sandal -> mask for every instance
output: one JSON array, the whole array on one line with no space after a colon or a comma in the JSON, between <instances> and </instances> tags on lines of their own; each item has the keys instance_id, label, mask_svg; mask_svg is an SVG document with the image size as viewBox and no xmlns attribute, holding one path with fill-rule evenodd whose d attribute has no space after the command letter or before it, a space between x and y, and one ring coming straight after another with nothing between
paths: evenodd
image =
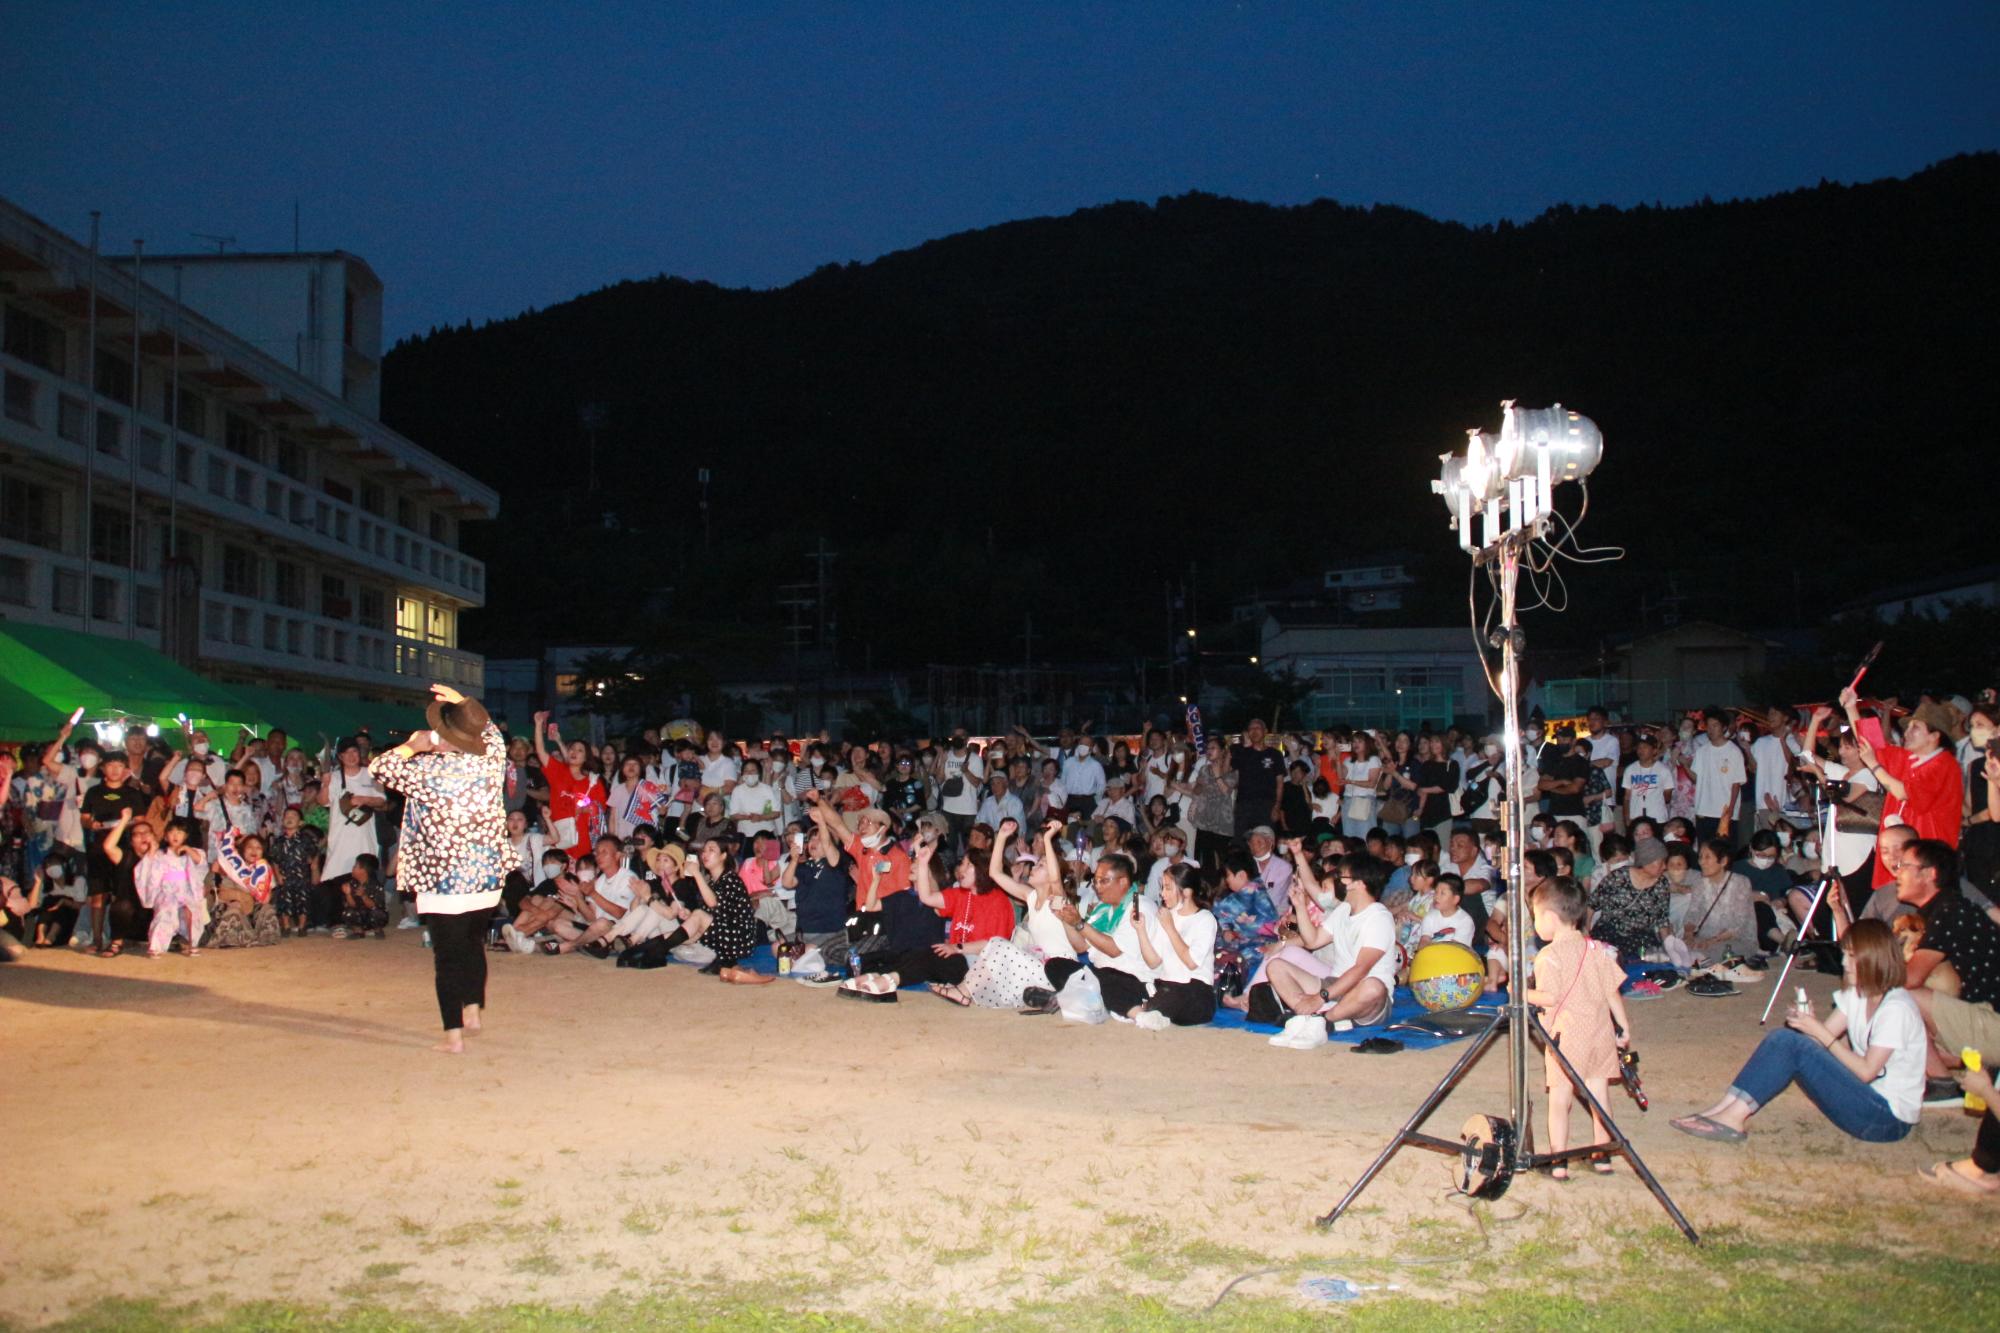
<instances>
[{"instance_id":1,"label":"sandal","mask_svg":"<svg viewBox=\"0 0 2000 1333\"><path fill-rule=\"evenodd\" d=\"M1557 1165L1550 1168L1549 1175L1550 1179L1558 1183L1566 1183L1571 1179L1566 1166Z\"/></svg>"},{"instance_id":2,"label":"sandal","mask_svg":"<svg viewBox=\"0 0 2000 1333\"><path fill-rule=\"evenodd\" d=\"M539 942L539 951L546 956L559 956L562 952L561 942L554 940L544 940Z\"/></svg>"},{"instance_id":3,"label":"sandal","mask_svg":"<svg viewBox=\"0 0 2000 1333\"><path fill-rule=\"evenodd\" d=\"M1933 1184L1959 1192L1984 1197L2000 1196L2000 1184L1982 1184L1964 1173L1957 1171L1950 1161L1942 1161L1920 1171L1919 1175Z\"/></svg>"},{"instance_id":4,"label":"sandal","mask_svg":"<svg viewBox=\"0 0 2000 1333\"><path fill-rule=\"evenodd\" d=\"M1718 1142L1740 1143L1747 1140L1748 1134L1721 1124L1703 1115L1695 1114L1668 1121L1672 1127L1693 1137Z\"/></svg>"},{"instance_id":5,"label":"sandal","mask_svg":"<svg viewBox=\"0 0 2000 1333\"><path fill-rule=\"evenodd\" d=\"M1588 1159L1594 1172L1601 1176L1611 1176L1616 1173L1607 1153L1598 1152L1592 1154Z\"/></svg>"},{"instance_id":6,"label":"sandal","mask_svg":"<svg viewBox=\"0 0 2000 1333\"><path fill-rule=\"evenodd\" d=\"M113 940L105 948L99 951L98 956L102 958L116 958L123 953L124 942L119 940Z\"/></svg>"},{"instance_id":7,"label":"sandal","mask_svg":"<svg viewBox=\"0 0 2000 1333\"><path fill-rule=\"evenodd\" d=\"M972 1002L957 985L950 983L931 983L929 987L931 992L961 1007L971 1007Z\"/></svg>"}]
</instances>

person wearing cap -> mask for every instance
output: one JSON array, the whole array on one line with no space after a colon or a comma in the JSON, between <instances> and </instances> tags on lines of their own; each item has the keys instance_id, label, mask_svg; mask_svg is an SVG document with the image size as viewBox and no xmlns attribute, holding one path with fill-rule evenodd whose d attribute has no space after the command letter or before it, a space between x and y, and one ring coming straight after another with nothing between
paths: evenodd
<instances>
[{"instance_id":1,"label":"person wearing cap","mask_svg":"<svg viewBox=\"0 0 2000 1333\"><path fill-rule=\"evenodd\" d=\"M1669 928L1669 890L1664 878L1667 858L1666 845L1649 837L1634 847L1630 861L1609 869L1589 895L1594 916L1589 933L1593 939L1613 946L1621 957L1635 959L1660 950Z\"/></svg>"},{"instance_id":2,"label":"person wearing cap","mask_svg":"<svg viewBox=\"0 0 2000 1333\"><path fill-rule=\"evenodd\" d=\"M878 807L868 806L857 813L855 831L850 837L831 805L820 799L816 792L806 793L805 801L829 846L839 847L849 860L854 884L854 909L861 914L882 911L884 899L911 889L913 865L907 852L892 839L892 817Z\"/></svg>"},{"instance_id":3,"label":"person wearing cap","mask_svg":"<svg viewBox=\"0 0 2000 1333\"><path fill-rule=\"evenodd\" d=\"M1008 773L995 764L988 780L990 789L978 806L974 822L997 830L1003 821L1011 819L1019 826L1027 819L1021 798L1010 790L1011 782Z\"/></svg>"},{"instance_id":4,"label":"person wearing cap","mask_svg":"<svg viewBox=\"0 0 2000 1333\"><path fill-rule=\"evenodd\" d=\"M417 911L430 935L437 999L446 1036L434 1050L462 1054L465 1031L480 1031L486 984L485 936L488 919L501 897L502 880L513 859L502 795L506 760L504 739L482 705L446 685L434 684L426 718L429 726L372 760L368 772L376 784L406 796L400 844L399 890L415 896Z\"/></svg>"},{"instance_id":5,"label":"person wearing cap","mask_svg":"<svg viewBox=\"0 0 2000 1333\"><path fill-rule=\"evenodd\" d=\"M1275 830L1269 824L1259 824L1248 831L1246 838L1247 847L1256 865L1256 873L1277 912L1282 914L1288 904L1293 876L1293 865L1286 859L1276 855L1277 839Z\"/></svg>"},{"instance_id":6,"label":"person wearing cap","mask_svg":"<svg viewBox=\"0 0 2000 1333\"><path fill-rule=\"evenodd\" d=\"M1100 822L1108 818L1121 818L1128 827L1135 827L1138 822L1137 808L1132 796L1133 784L1129 776L1122 773L1112 773L1107 776L1103 796L1095 805L1091 815L1092 819Z\"/></svg>"},{"instance_id":7,"label":"person wearing cap","mask_svg":"<svg viewBox=\"0 0 2000 1333\"><path fill-rule=\"evenodd\" d=\"M1925 701L1904 721L1902 745L1876 747L1861 733L1858 695L1851 686L1842 690L1839 701L1854 729L1862 767L1876 779L1885 794L1882 817L1883 825L1900 824L1913 828L1919 838L1937 841L1955 849L1961 840L1964 797L1961 774L1951 748L1957 733L1957 719L1946 705ZM1886 868L1878 865L1873 886L1879 888L1893 879Z\"/></svg>"}]
</instances>

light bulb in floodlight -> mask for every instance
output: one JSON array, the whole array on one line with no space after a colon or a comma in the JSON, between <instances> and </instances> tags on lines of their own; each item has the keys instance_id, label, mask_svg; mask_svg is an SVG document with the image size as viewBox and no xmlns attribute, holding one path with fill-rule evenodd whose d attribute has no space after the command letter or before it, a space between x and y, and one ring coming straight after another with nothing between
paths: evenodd
<instances>
[{"instance_id":1,"label":"light bulb in floodlight","mask_svg":"<svg viewBox=\"0 0 2000 1333\"><path fill-rule=\"evenodd\" d=\"M1469 491L1475 499L1483 501L1491 496L1495 476L1491 459L1487 451L1483 434L1476 431L1468 432L1468 444L1462 476Z\"/></svg>"},{"instance_id":2,"label":"light bulb in floodlight","mask_svg":"<svg viewBox=\"0 0 2000 1333\"><path fill-rule=\"evenodd\" d=\"M157 738L160 733L157 723L149 723L144 730L148 738Z\"/></svg>"},{"instance_id":3,"label":"light bulb in floodlight","mask_svg":"<svg viewBox=\"0 0 2000 1333\"><path fill-rule=\"evenodd\" d=\"M1439 477L1430 484L1433 492L1441 497L1447 508L1456 517L1459 510L1459 500L1466 490L1463 474L1465 459L1453 454L1440 455L1441 468Z\"/></svg>"}]
</instances>

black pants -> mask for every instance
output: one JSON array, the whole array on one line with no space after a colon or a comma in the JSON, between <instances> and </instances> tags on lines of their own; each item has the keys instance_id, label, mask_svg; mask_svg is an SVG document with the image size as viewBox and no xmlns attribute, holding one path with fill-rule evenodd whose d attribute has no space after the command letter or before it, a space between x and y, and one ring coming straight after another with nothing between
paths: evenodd
<instances>
[{"instance_id":1,"label":"black pants","mask_svg":"<svg viewBox=\"0 0 2000 1333\"><path fill-rule=\"evenodd\" d=\"M1695 822L1695 830L1697 845L1720 835L1721 817L1699 817ZM1732 823L1732 833L1725 838L1733 848L1739 844L1735 832L1736 824Z\"/></svg>"},{"instance_id":2,"label":"black pants","mask_svg":"<svg viewBox=\"0 0 2000 1333\"><path fill-rule=\"evenodd\" d=\"M420 921L429 930L435 969L435 983L441 1019L446 1032L462 1028L465 1005L484 1005L487 974L485 935L492 908L483 908L463 913L424 913Z\"/></svg>"},{"instance_id":3,"label":"black pants","mask_svg":"<svg viewBox=\"0 0 2000 1333\"><path fill-rule=\"evenodd\" d=\"M1996 1119L1994 1110L1989 1108L1981 1117L1971 1155L1973 1162L1981 1171L1991 1174L2000 1171L2000 1119Z\"/></svg>"},{"instance_id":4,"label":"black pants","mask_svg":"<svg viewBox=\"0 0 2000 1333\"><path fill-rule=\"evenodd\" d=\"M1202 981L1175 982L1155 981L1152 998L1146 1002L1146 1008L1165 1014L1176 1026L1193 1026L1207 1024L1213 1019L1216 1008L1216 999L1213 987Z\"/></svg>"},{"instance_id":5,"label":"black pants","mask_svg":"<svg viewBox=\"0 0 2000 1333\"><path fill-rule=\"evenodd\" d=\"M1224 854L1228 851L1234 840L1233 835L1196 828L1195 833L1194 859L1205 869L1212 871L1218 867Z\"/></svg>"},{"instance_id":6,"label":"black pants","mask_svg":"<svg viewBox=\"0 0 2000 1333\"><path fill-rule=\"evenodd\" d=\"M969 972L969 960L962 954L939 957L928 945L897 952L881 951L864 958L862 971L876 973L897 972L903 984L939 982L955 984L962 982Z\"/></svg>"},{"instance_id":7,"label":"black pants","mask_svg":"<svg viewBox=\"0 0 2000 1333\"><path fill-rule=\"evenodd\" d=\"M1147 1000L1144 983L1132 974L1107 967L1094 969L1107 1009L1118 1014L1124 1014ZM1075 959L1051 959L1045 965L1051 988L1058 992L1085 964Z\"/></svg>"}]
</instances>

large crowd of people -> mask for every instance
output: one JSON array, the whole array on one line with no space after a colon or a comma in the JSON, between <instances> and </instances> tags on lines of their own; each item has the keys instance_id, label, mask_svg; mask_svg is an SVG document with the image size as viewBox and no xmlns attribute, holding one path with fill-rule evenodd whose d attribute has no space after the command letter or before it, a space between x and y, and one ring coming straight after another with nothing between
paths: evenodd
<instances>
[{"instance_id":1,"label":"large crowd of people","mask_svg":"<svg viewBox=\"0 0 2000 1333\"><path fill-rule=\"evenodd\" d=\"M505 822L449 854L475 858L501 882L501 907L477 947L647 969L676 959L745 988L776 980L763 959L851 999L884 1004L919 984L952 1004L1053 1014L1083 991L1112 1019L1155 1028L1204 1024L1225 1006L1272 1023L1379 1024L1415 951L1444 940L1480 953L1493 986L1507 984L1507 791L1502 738L1454 728L1273 734L1255 719L1235 738L1165 730L1098 738L1086 727L978 738L733 737L689 723L589 746L539 713L526 733L491 733ZM1650 970L1638 985L1725 996L1785 948L1849 979L1834 1022L1800 1013L1722 1101L1681 1127L1728 1139L1789 1080L1816 1098L1844 1077L1907 1122L1911 1106L1986 1080L1964 1069L1966 1051L2000 1036L2000 911L1992 903L2000 854L2000 710L1988 696L1873 705L1848 693L1829 707L1704 712L1657 723L1616 721L1604 710L1537 729L1525 745L1527 955L1554 950L1528 982L1540 996L1555 975L1602 992L1607 961ZM225 753L202 731L78 740L67 727L50 742L0 751L0 889L10 946L187 956L317 934L365 942L430 921L449 890L450 858L405 847L403 806L449 765L411 768L410 743L384 754L366 732L299 746L281 732L236 735ZM1942 1184L2000 1194L2000 1133L1989 1117L1973 1160L1940 1165ZM1854 1043L1877 1028L1897 1033L1893 1050L1818 1061L1795 1042ZM1968 1041L1960 1051L1930 1040L1912 1093L1908 1014ZM1892 1137L1872 1107L1834 1118L1865 1137ZM486 763L476 728L461 739L468 762ZM453 993L475 986L461 957L451 969ZM1593 1046L1591 1079L1610 1072Z\"/></svg>"}]
</instances>

